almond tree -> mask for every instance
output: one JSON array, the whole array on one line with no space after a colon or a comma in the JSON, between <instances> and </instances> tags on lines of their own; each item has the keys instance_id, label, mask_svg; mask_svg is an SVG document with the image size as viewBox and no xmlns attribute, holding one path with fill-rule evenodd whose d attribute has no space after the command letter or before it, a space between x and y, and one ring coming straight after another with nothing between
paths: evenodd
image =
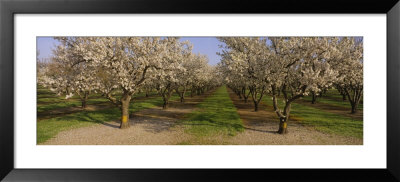
<instances>
[{"instance_id":1,"label":"almond tree","mask_svg":"<svg viewBox=\"0 0 400 182\"><path fill-rule=\"evenodd\" d=\"M162 69L157 70L157 75L152 79L154 84L156 85L156 88L163 99L163 109L167 109L169 102L170 98L172 95L174 90L178 89L180 82L181 76L185 74L186 70L184 66L185 62L190 58L191 52L191 47L187 41L183 42L179 42L177 38L173 38L174 41L169 41L167 45L166 54L163 59L170 64L165 64ZM171 39L170 37L165 39Z\"/></svg>"},{"instance_id":2,"label":"almond tree","mask_svg":"<svg viewBox=\"0 0 400 182\"><path fill-rule=\"evenodd\" d=\"M318 93L325 89L331 87L333 83L339 79L337 71L333 70L328 62L330 52L328 39L315 37L313 38L286 37L258 38L239 37L237 38L220 38L227 45L226 49L222 54L221 67L225 69L226 76L229 82L237 83L242 82L244 77L248 84L255 106L255 110L257 110L257 105L265 92L269 92L272 96L273 107L280 121L278 133L283 134L287 133L287 123L289 119L291 108L291 104L296 100L313 92ZM279 95L283 95L284 107L282 111L279 107L278 104ZM256 98L258 92L260 96Z\"/></svg>"},{"instance_id":3,"label":"almond tree","mask_svg":"<svg viewBox=\"0 0 400 182\"><path fill-rule=\"evenodd\" d=\"M142 37L91 37L92 44L85 56L85 61L90 63L95 67L99 69L99 73L103 79L100 79L99 89L105 96L109 100L117 107L121 109L122 115L120 128L129 128L129 107L133 93L134 94L142 88L146 79L157 74L164 75L159 70L170 67L173 64L177 64L178 60L174 59L171 59L171 55L169 55L168 47L175 44L179 40L176 38ZM121 98L116 97L114 95L119 93L114 90L121 90Z\"/></svg>"},{"instance_id":4,"label":"almond tree","mask_svg":"<svg viewBox=\"0 0 400 182\"><path fill-rule=\"evenodd\" d=\"M175 74L178 78L177 86L175 90L179 96L182 103L185 99L185 95L190 86L192 86L196 84L195 80L199 80L197 77L202 74L206 74L204 72L204 68L206 67L208 63L208 59L206 56L199 54L190 54L184 59L186 59L182 64L183 69L179 72Z\"/></svg>"},{"instance_id":5,"label":"almond tree","mask_svg":"<svg viewBox=\"0 0 400 182\"><path fill-rule=\"evenodd\" d=\"M58 94L58 95L65 94L67 99L74 95L78 95L82 103L82 109L86 108L88 98L91 92L97 88L97 78L95 77L96 71L89 66L83 59L84 54L83 50L89 46L90 42L85 39L87 38L73 38L59 37L55 39L60 40L60 45L56 47L53 51L53 55L50 60L50 61L46 66L46 71L42 77L40 83Z\"/></svg>"},{"instance_id":6,"label":"almond tree","mask_svg":"<svg viewBox=\"0 0 400 182\"><path fill-rule=\"evenodd\" d=\"M45 84L44 83L44 78L47 71L47 66L48 62L44 61L44 59L39 59L39 55L40 53L38 50L36 53L36 64L37 76L36 80L37 78L37 83L41 85Z\"/></svg>"},{"instance_id":7,"label":"almond tree","mask_svg":"<svg viewBox=\"0 0 400 182\"><path fill-rule=\"evenodd\" d=\"M328 39L315 37L310 38L306 37L292 37L288 38L282 37L270 38L271 42L269 59L270 59L269 64L267 64L268 74L266 74L267 82L270 86L270 90L272 94L273 106L276 113L280 121L278 133L283 134L287 133L287 122L289 119L291 109L291 105L295 100L314 92L320 92L322 89L330 87L337 79L338 74L337 71L333 70L327 60L330 52ZM285 105L282 111L278 105L278 90L282 93Z\"/></svg>"},{"instance_id":8,"label":"almond tree","mask_svg":"<svg viewBox=\"0 0 400 182\"><path fill-rule=\"evenodd\" d=\"M192 97L195 92L198 95L205 93L205 92L213 87L212 81L215 76L215 70L213 66L208 65L208 59L206 56L198 54L199 55L195 55L190 64L192 64L190 70L192 70L190 74L191 82L190 80L191 90L191 95Z\"/></svg>"},{"instance_id":9,"label":"almond tree","mask_svg":"<svg viewBox=\"0 0 400 182\"><path fill-rule=\"evenodd\" d=\"M340 38L332 39L332 48L331 59L329 59L330 64L337 70L338 70L339 74L342 79L337 82L336 86L339 92L343 95L347 96L348 100L351 105L351 113L356 113L359 104L362 98L363 94L363 44L361 38L353 38L346 37Z\"/></svg>"},{"instance_id":10,"label":"almond tree","mask_svg":"<svg viewBox=\"0 0 400 182\"><path fill-rule=\"evenodd\" d=\"M225 80L224 80L229 88L240 98L238 99L242 99L242 95L243 97L245 102L247 102L250 92L245 91L248 90L248 82L247 78L243 77L243 75L241 74L237 74L239 73L235 71L231 71L228 67L227 65L230 62L223 59L222 59L220 63L217 65L218 67L219 72L224 76Z\"/></svg>"},{"instance_id":11,"label":"almond tree","mask_svg":"<svg viewBox=\"0 0 400 182\"><path fill-rule=\"evenodd\" d=\"M228 72L232 72L234 79L241 77L245 78L246 82L245 86L248 86L254 105L254 110L258 112L258 106L260 102L267 90L266 80L265 73L265 63L268 58L266 53L267 47L266 40L265 38L251 37L224 37L218 39L225 44L225 48L220 55L222 56L221 64L225 65ZM239 97L243 91L242 92L243 86L237 90Z\"/></svg>"},{"instance_id":12,"label":"almond tree","mask_svg":"<svg viewBox=\"0 0 400 182\"><path fill-rule=\"evenodd\" d=\"M218 77L218 73L215 67L207 64L205 64L200 68L201 72L201 73L197 75L198 84L200 89L201 89L201 93L205 93L205 92L210 90L218 86L220 86L220 78Z\"/></svg>"}]
</instances>

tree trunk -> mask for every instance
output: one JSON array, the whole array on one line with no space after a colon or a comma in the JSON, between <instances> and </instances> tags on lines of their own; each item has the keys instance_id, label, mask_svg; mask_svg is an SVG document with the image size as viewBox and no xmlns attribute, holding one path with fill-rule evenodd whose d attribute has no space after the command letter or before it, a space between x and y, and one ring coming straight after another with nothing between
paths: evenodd
<instances>
[{"instance_id":1,"label":"tree trunk","mask_svg":"<svg viewBox=\"0 0 400 182\"><path fill-rule=\"evenodd\" d=\"M120 129L130 128L129 127L129 106L131 98L131 95L128 93L124 93L121 99L121 104L122 115Z\"/></svg>"},{"instance_id":2,"label":"tree trunk","mask_svg":"<svg viewBox=\"0 0 400 182\"><path fill-rule=\"evenodd\" d=\"M279 127L277 133L282 134L287 134L288 132L287 126L287 122L289 118L291 106L291 102L297 97L301 97L298 95L292 98L292 99L286 102L285 105L283 113L279 110L278 105L276 89L276 85L272 85L273 103L273 107L280 120ZM288 99L287 96L285 88L282 92L285 97L286 101Z\"/></svg>"},{"instance_id":3,"label":"tree trunk","mask_svg":"<svg viewBox=\"0 0 400 182\"><path fill-rule=\"evenodd\" d=\"M87 104L88 97L90 93L86 91L85 91L83 96L81 95L79 95L81 100L81 108L84 109L86 108Z\"/></svg>"},{"instance_id":4,"label":"tree trunk","mask_svg":"<svg viewBox=\"0 0 400 182\"><path fill-rule=\"evenodd\" d=\"M167 109L168 107L168 103L169 105L168 101L169 102L165 97L163 100L164 101L163 104L163 109Z\"/></svg>"},{"instance_id":5,"label":"tree trunk","mask_svg":"<svg viewBox=\"0 0 400 182\"><path fill-rule=\"evenodd\" d=\"M342 100L345 101L346 101L346 94L342 94Z\"/></svg>"},{"instance_id":6,"label":"tree trunk","mask_svg":"<svg viewBox=\"0 0 400 182\"><path fill-rule=\"evenodd\" d=\"M316 94L314 93L312 93L312 102L311 100L312 104L314 104L316 103Z\"/></svg>"},{"instance_id":7,"label":"tree trunk","mask_svg":"<svg viewBox=\"0 0 400 182\"><path fill-rule=\"evenodd\" d=\"M286 102L284 110L284 117L280 117L280 122L278 132L280 134L287 134L288 132L287 126L287 122L289 119L291 107L291 102Z\"/></svg>"},{"instance_id":8,"label":"tree trunk","mask_svg":"<svg viewBox=\"0 0 400 182\"><path fill-rule=\"evenodd\" d=\"M254 111L257 112L258 110L258 104L260 104L256 101L254 101Z\"/></svg>"},{"instance_id":9,"label":"tree trunk","mask_svg":"<svg viewBox=\"0 0 400 182\"><path fill-rule=\"evenodd\" d=\"M281 134L286 134L288 133L287 126L287 122L285 118L280 118L280 121L278 133Z\"/></svg>"},{"instance_id":10,"label":"tree trunk","mask_svg":"<svg viewBox=\"0 0 400 182\"><path fill-rule=\"evenodd\" d=\"M263 96L265 90L264 86L261 91L258 93L261 95L257 96L258 94L257 90L256 88L250 89L251 95L252 95L252 99L254 104L255 110L253 111L257 112L258 110L258 106Z\"/></svg>"},{"instance_id":11,"label":"tree trunk","mask_svg":"<svg viewBox=\"0 0 400 182\"><path fill-rule=\"evenodd\" d=\"M164 100L163 105L163 109L167 109L169 104L169 99L171 95L172 91L168 91L170 92L163 95L163 102Z\"/></svg>"},{"instance_id":12,"label":"tree trunk","mask_svg":"<svg viewBox=\"0 0 400 182\"><path fill-rule=\"evenodd\" d=\"M244 87L242 87L242 92L241 90L245 103L247 103L248 97L248 95L246 95L246 88Z\"/></svg>"},{"instance_id":13,"label":"tree trunk","mask_svg":"<svg viewBox=\"0 0 400 182\"><path fill-rule=\"evenodd\" d=\"M85 109L87 105L87 101L86 100L82 100L82 106L81 104L82 109Z\"/></svg>"},{"instance_id":14,"label":"tree trunk","mask_svg":"<svg viewBox=\"0 0 400 182\"><path fill-rule=\"evenodd\" d=\"M245 93L244 95L245 103L247 103L249 97L251 93L252 92L248 92L247 96Z\"/></svg>"},{"instance_id":15,"label":"tree trunk","mask_svg":"<svg viewBox=\"0 0 400 182\"><path fill-rule=\"evenodd\" d=\"M360 101L362 97L362 89L353 89L352 92L353 90L353 95L351 96L349 91L345 87L345 91L352 108L351 109L351 113L353 114L357 113L357 109Z\"/></svg>"},{"instance_id":16,"label":"tree trunk","mask_svg":"<svg viewBox=\"0 0 400 182\"><path fill-rule=\"evenodd\" d=\"M351 103L351 108L352 106L351 113L353 114L357 113L358 104L356 101L355 103Z\"/></svg>"},{"instance_id":17,"label":"tree trunk","mask_svg":"<svg viewBox=\"0 0 400 182\"><path fill-rule=\"evenodd\" d=\"M184 86L184 88L182 92L178 94L180 95L180 102L183 103L184 103L186 90L186 86Z\"/></svg>"}]
</instances>

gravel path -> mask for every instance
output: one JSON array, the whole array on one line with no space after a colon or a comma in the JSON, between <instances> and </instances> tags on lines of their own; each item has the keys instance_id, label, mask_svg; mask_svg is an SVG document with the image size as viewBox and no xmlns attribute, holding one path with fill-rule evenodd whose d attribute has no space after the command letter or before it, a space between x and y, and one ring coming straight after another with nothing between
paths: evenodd
<instances>
[{"instance_id":1,"label":"gravel path","mask_svg":"<svg viewBox=\"0 0 400 182\"><path fill-rule=\"evenodd\" d=\"M119 127L119 121L113 121L102 124L65 131L61 132L55 137L43 143L43 145L133 145L170 145L179 143L191 137L184 133L183 126L176 126L176 121L183 118L186 114L194 111L196 105L209 95L211 93L199 96L187 97L185 103L181 103L178 101L170 101L170 107L165 110L159 107L143 110L135 113L130 118L130 128L121 130Z\"/></svg>"}]
</instances>

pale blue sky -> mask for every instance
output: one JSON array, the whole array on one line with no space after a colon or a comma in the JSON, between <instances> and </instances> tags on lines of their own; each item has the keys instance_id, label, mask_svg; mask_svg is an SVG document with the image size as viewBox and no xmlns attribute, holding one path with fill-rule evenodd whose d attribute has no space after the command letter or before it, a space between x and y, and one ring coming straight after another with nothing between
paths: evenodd
<instances>
[{"instance_id":1,"label":"pale blue sky","mask_svg":"<svg viewBox=\"0 0 400 182\"><path fill-rule=\"evenodd\" d=\"M210 65L216 65L219 61L220 63L220 57L216 53L221 51L221 49L217 46L221 44L223 44L214 37L182 37L180 41L184 41L188 40L193 44L193 48L192 52L195 53L200 53L208 56ZM52 55L52 49L59 43L51 37L38 37L37 40L37 48L39 51L39 59L48 58Z\"/></svg>"}]
</instances>

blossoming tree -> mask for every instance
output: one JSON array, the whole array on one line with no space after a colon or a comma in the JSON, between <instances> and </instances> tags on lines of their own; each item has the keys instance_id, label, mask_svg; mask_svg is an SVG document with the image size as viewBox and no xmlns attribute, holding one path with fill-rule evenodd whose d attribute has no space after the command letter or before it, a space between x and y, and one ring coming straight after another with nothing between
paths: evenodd
<instances>
[{"instance_id":1,"label":"blossoming tree","mask_svg":"<svg viewBox=\"0 0 400 182\"><path fill-rule=\"evenodd\" d=\"M166 39L173 39L170 41L168 41L165 57L163 58L167 64L164 64L162 69L158 69L156 73L157 75L153 78L153 82L156 86L156 88L163 99L163 109L166 109L168 106L170 98L173 93L173 91L179 88L182 77L187 71L184 66L185 62L186 62L190 59L191 51L191 46L186 42L181 42L175 38L168 38Z\"/></svg>"},{"instance_id":2,"label":"blossoming tree","mask_svg":"<svg viewBox=\"0 0 400 182\"><path fill-rule=\"evenodd\" d=\"M199 54L191 54L187 56L186 55L185 60L182 64L183 69L175 75L178 77L177 83L177 87L175 88L176 92L179 96L182 103L183 101L184 103L186 91L190 89L189 87L194 86L201 76L201 75L206 74L205 69L206 68L208 63L208 59L206 56Z\"/></svg>"},{"instance_id":3,"label":"blossoming tree","mask_svg":"<svg viewBox=\"0 0 400 182\"><path fill-rule=\"evenodd\" d=\"M331 87L336 80L338 75L337 71L333 70L327 60L329 57L329 43L327 38L311 37L292 37L288 38L282 37L270 38L271 42L270 51L270 59L268 67L271 71L266 75L270 84L272 94L273 106L275 111L278 116L280 121L278 133L283 134L287 133L287 122L290 116L291 104L297 99L310 94L310 92L319 92L324 88ZM283 110L279 109L278 102L278 90L282 93L285 105Z\"/></svg>"},{"instance_id":4,"label":"blossoming tree","mask_svg":"<svg viewBox=\"0 0 400 182\"><path fill-rule=\"evenodd\" d=\"M144 86L144 83L147 78L158 76L166 76L168 69L179 65L180 59L175 59L175 55L171 54L173 49L177 49L178 38L143 37L101 37L94 40L95 44L92 48L92 53L85 58L92 61L96 66L102 68L108 79L111 75L112 80L108 80L101 85L101 90L112 103L121 109L122 113L121 124L120 128L125 128L129 127L129 107L132 96ZM115 89L119 89L122 90L122 96L118 100L113 94Z\"/></svg>"},{"instance_id":5,"label":"blossoming tree","mask_svg":"<svg viewBox=\"0 0 400 182\"><path fill-rule=\"evenodd\" d=\"M351 106L351 113L356 113L359 104L362 98L363 94L363 47L362 38L358 38L352 37L353 38L346 37L341 38L332 39L332 48L331 59L329 59L330 64L337 70L338 70L339 74L342 79L337 82L336 86L339 92L343 95L347 96L349 102Z\"/></svg>"},{"instance_id":6,"label":"blossoming tree","mask_svg":"<svg viewBox=\"0 0 400 182\"><path fill-rule=\"evenodd\" d=\"M97 88L96 70L91 68L84 60L84 50L91 44L86 38L74 37L59 37L55 38L61 42L53 51L53 55L50 60L50 62L46 64L45 73L40 77L41 79L40 83L60 95L62 94L66 94L66 100L74 95L78 95L82 103L82 108L86 108L88 98L90 93Z\"/></svg>"},{"instance_id":7,"label":"blossoming tree","mask_svg":"<svg viewBox=\"0 0 400 182\"><path fill-rule=\"evenodd\" d=\"M224 72L232 72L231 77L226 77L229 81L233 79L236 83L239 77L244 77L246 84L241 84L237 90L239 97L243 92L243 86L247 86L249 88L249 92L252 98L254 105L254 110L258 112L258 106L260 102L267 90L266 80L265 73L265 63L268 57L265 51L267 50L266 40L265 38L251 37L223 37L218 39L225 44L225 48L220 55L222 56L221 64L225 65L227 70Z\"/></svg>"},{"instance_id":8,"label":"blossoming tree","mask_svg":"<svg viewBox=\"0 0 400 182\"><path fill-rule=\"evenodd\" d=\"M262 38L256 37L252 38L246 37L239 37L237 38L223 38L221 39L227 46L228 51L224 51L222 55L224 55L222 63L228 71L230 75L234 74L237 77L245 77L249 85L250 90L255 106L255 110L257 110L257 104L261 99L264 92L269 92L272 96L272 105L280 121L278 133L283 134L287 133L287 124L290 115L291 105L294 101L313 92L318 93L323 89L331 87L334 82L338 79L338 75L337 71L333 70L328 62L330 49L328 38L310 37L282 37ZM283 96L284 108L280 109L278 103L279 93ZM259 89L260 96L256 99L257 93L256 89Z\"/></svg>"}]
</instances>

